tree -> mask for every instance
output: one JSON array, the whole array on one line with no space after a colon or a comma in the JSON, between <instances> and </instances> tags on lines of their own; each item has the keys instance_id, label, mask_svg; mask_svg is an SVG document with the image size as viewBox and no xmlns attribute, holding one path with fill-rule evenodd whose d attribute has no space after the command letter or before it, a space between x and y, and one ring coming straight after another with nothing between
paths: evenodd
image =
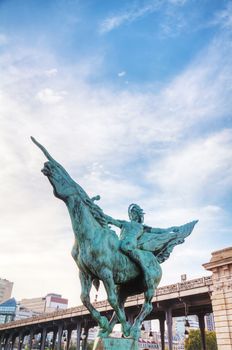
<instances>
[{"instance_id":1,"label":"tree","mask_svg":"<svg viewBox=\"0 0 232 350\"><path fill-rule=\"evenodd\" d=\"M207 332L206 335L206 343L207 349L212 350L217 350L217 348L216 333L212 331L211 332Z\"/></svg>"},{"instance_id":2,"label":"tree","mask_svg":"<svg viewBox=\"0 0 232 350\"><path fill-rule=\"evenodd\" d=\"M189 336L185 341L185 350L202 350L200 331L201 330L190 330L189 335ZM206 330L206 344L207 350L217 350L216 336L215 332L207 332Z\"/></svg>"}]
</instances>

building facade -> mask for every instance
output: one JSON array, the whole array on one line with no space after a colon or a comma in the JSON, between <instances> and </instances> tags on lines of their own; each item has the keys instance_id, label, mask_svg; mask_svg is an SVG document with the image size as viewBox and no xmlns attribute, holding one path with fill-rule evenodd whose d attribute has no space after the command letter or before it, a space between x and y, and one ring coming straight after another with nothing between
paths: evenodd
<instances>
[{"instance_id":1,"label":"building facade","mask_svg":"<svg viewBox=\"0 0 232 350\"><path fill-rule=\"evenodd\" d=\"M38 313L43 313L54 312L54 311L67 309L68 305L68 299L62 298L62 295L58 294L51 293L49 294L48 294L44 297L33 298L27 299L22 299L20 302L21 307L22 307L28 310L31 310Z\"/></svg>"},{"instance_id":2,"label":"building facade","mask_svg":"<svg viewBox=\"0 0 232 350\"><path fill-rule=\"evenodd\" d=\"M16 312L17 306L16 300L13 298L10 299L0 304L0 324L2 324L10 322L14 320Z\"/></svg>"},{"instance_id":3,"label":"building facade","mask_svg":"<svg viewBox=\"0 0 232 350\"><path fill-rule=\"evenodd\" d=\"M6 279L4 279L0 278L0 303L1 303L11 298L11 295L13 286L13 282L11 282Z\"/></svg>"}]
</instances>

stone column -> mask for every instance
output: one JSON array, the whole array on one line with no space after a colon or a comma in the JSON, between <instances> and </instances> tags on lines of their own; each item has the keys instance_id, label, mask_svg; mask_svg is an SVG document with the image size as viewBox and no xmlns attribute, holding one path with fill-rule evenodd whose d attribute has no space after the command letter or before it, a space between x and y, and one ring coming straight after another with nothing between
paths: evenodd
<instances>
[{"instance_id":1,"label":"stone column","mask_svg":"<svg viewBox=\"0 0 232 350\"><path fill-rule=\"evenodd\" d=\"M173 349L173 342L172 325L172 310L170 307L166 309L165 314L166 321L167 325L168 337L168 349L171 350Z\"/></svg>"},{"instance_id":2,"label":"stone column","mask_svg":"<svg viewBox=\"0 0 232 350\"><path fill-rule=\"evenodd\" d=\"M18 342L18 348L16 349L21 350L22 349L23 339L24 341L24 336L22 332L19 333Z\"/></svg>"},{"instance_id":3,"label":"stone column","mask_svg":"<svg viewBox=\"0 0 232 350\"><path fill-rule=\"evenodd\" d=\"M219 350L232 350L232 247L230 247L225 249L213 252L210 262L203 265L207 270L212 271L213 288L212 297L212 305L214 316L218 349Z\"/></svg>"},{"instance_id":4,"label":"stone column","mask_svg":"<svg viewBox=\"0 0 232 350\"><path fill-rule=\"evenodd\" d=\"M161 318L159 318L160 329L161 341L161 349L164 350L165 350L165 318L163 317Z\"/></svg>"},{"instance_id":5,"label":"stone column","mask_svg":"<svg viewBox=\"0 0 232 350\"><path fill-rule=\"evenodd\" d=\"M41 341L40 350L44 350L45 348L46 339L47 335L47 329L45 328L43 328L41 335Z\"/></svg>"},{"instance_id":6,"label":"stone column","mask_svg":"<svg viewBox=\"0 0 232 350\"><path fill-rule=\"evenodd\" d=\"M10 350L11 349L12 341L13 334L11 332L7 340L6 350Z\"/></svg>"},{"instance_id":7,"label":"stone column","mask_svg":"<svg viewBox=\"0 0 232 350\"><path fill-rule=\"evenodd\" d=\"M3 332L0 336L0 350L3 350L4 340L4 334Z\"/></svg>"},{"instance_id":8,"label":"stone column","mask_svg":"<svg viewBox=\"0 0 232 350\"><path fill-rule=\"evenodd\" d=\"M66 350L69 350L70 343L72 332L72 328L68 328L67 330L66 345Z\"/></svg>"},{"instance_id":9,"label":"stone column","mask_svg":"<svg viewBox=\"0 0 232 350\"><path fill-rule=\"evenodd\" d=\"M63 324L60 324L58 327L58 333L57 346L57 350L61 350L62 337L63 333Z\"/></svg>"},{"instance_id":10,"label":"stone column","mask_svg":"<svg viewBox=\"0 0 232 350\"><path fill-rule=\"evenodd\" d=\"M33 329L30 330L29 341L29 350L31 350L33 345L33 338L34 334Z\"/></svg>"},{"instance_id":11,"label":"stone column","mask_svg":"<svg viewBox=\"0 0 232 350\"><path fill-rule=\"evenodd\" d=\"M85 337L82 341L82 350L87 350L88 335L89 331L89 326L87 322L86 321L84 328L84 333Z\"/></svg>"},{"instance_id":12,"label":"stone column","mask_svg":"<svg viewBox=\"0 0 232 350\"><path fill-rule=\"evenodd\" d=\"M57 330L55 327L53 330L52 344L51 345L52 350L56 349L55 348L57 335Z\"/></svg>"},{"instance_id":13,"label":"stone column","mask_svg":"<svg viewBox=\"0 0 232 350\"><path fill-rule=\"evenodd\" d=\"M200 313L196 316L198 316L200 331L201 335L202 349L205 350L206 350L206 344L205 327L205 319L204 321L205 314L201 313Z\"/></svg>"},{"instance_id":14,"label":"stone column","mask_svg":"<svg viewBox=\"0 0 232 350\"><path fill-rule=\"evenodd\" d=\"M77 331L77 339L76 350L80 350L80 341L82 329L82 326L80 321L78 321L77 324L77 329L76 327Z\"/></svg>"}]
</instances>

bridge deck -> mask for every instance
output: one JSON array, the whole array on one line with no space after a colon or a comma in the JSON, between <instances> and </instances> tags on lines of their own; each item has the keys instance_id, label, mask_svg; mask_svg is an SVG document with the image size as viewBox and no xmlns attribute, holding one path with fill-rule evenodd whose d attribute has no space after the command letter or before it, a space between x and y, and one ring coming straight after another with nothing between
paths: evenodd
<instances>
[{"instance_id":1,"label":"bridge deck","mask_svg":"<svg viewBox=\"0 0 232 350\"><path fill-rule=\"evenodd\" d=\"M196 314L200 312L211 312L212 310L210 295L212 291L212 278L209 276L190 280L185 282L168 285L158 288L152 300L153 306L153 310L149 317L149 319L159 318L167 307L172 307L172 317L184 315L185 313L186 303L188 306L188 314ZM85 318L91 320L88 310L83 306L78 306L69 309L41 315L0 325L0 332L12 329L18 329L22 327L30 328L30 326L36 325L37 327L45 324L65 321L66 323L70 323L79 318ZM138 309L144 302L143 294L142 294L127 298L125 306L129 311L138 313ZM96 302L94 304L98 311L104 314L108 314L112 313L112 308L106 300L102 301Z\"/></svg>"}]
</instances>

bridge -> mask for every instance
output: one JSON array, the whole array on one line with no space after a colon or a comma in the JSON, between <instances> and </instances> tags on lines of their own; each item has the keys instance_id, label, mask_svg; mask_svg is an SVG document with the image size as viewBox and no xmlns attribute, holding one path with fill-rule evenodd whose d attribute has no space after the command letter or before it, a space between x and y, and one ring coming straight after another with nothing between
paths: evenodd
<instances>
[{"instance_id":1,"label":"bridge","mask_svg":"<svg viewBox=\"0 0 232 350\"><path fill-rule=\"evenodd\" d=\"M28 340L28 349L32 350L34 336L39 334L41 335L40 350L44 350L48 333L52 332L51 350L56 346L57 350L61 350L62 337L65 330L66 338L66 350L68 350L72 333L75 329L77 333L77 339L76 350L80 350L81 338L82 331L85 335L85 339L82 343L82 349L86 350L88 333L89 329L97 325L90 316L89 311L83 306L79 306L59 311L21 320L11 322L6 324L0 325L0 339L1 349L6 350L13 350L17 339L17 349L21 350L27 335ZM157 289L152 301L153 309L147 320L154 319L158 319L160 327L162 350L165 348L164 338L165 324L166 320L169 348L172 350L172 318L180 316L197 315L199 319L203 349L206 350L205 339L205 331L204 316L208 313L212 313L212 306L211 297L213 290L213 281L211 276L188 280L184 282L168 285ZM125 306L128 317L128 321L132 323L144 301L143 294L127 298ZM101 314L109 318L111 317L113 310L107 301L100 301L93 304Z\"/></svg>"}]
</instances>

